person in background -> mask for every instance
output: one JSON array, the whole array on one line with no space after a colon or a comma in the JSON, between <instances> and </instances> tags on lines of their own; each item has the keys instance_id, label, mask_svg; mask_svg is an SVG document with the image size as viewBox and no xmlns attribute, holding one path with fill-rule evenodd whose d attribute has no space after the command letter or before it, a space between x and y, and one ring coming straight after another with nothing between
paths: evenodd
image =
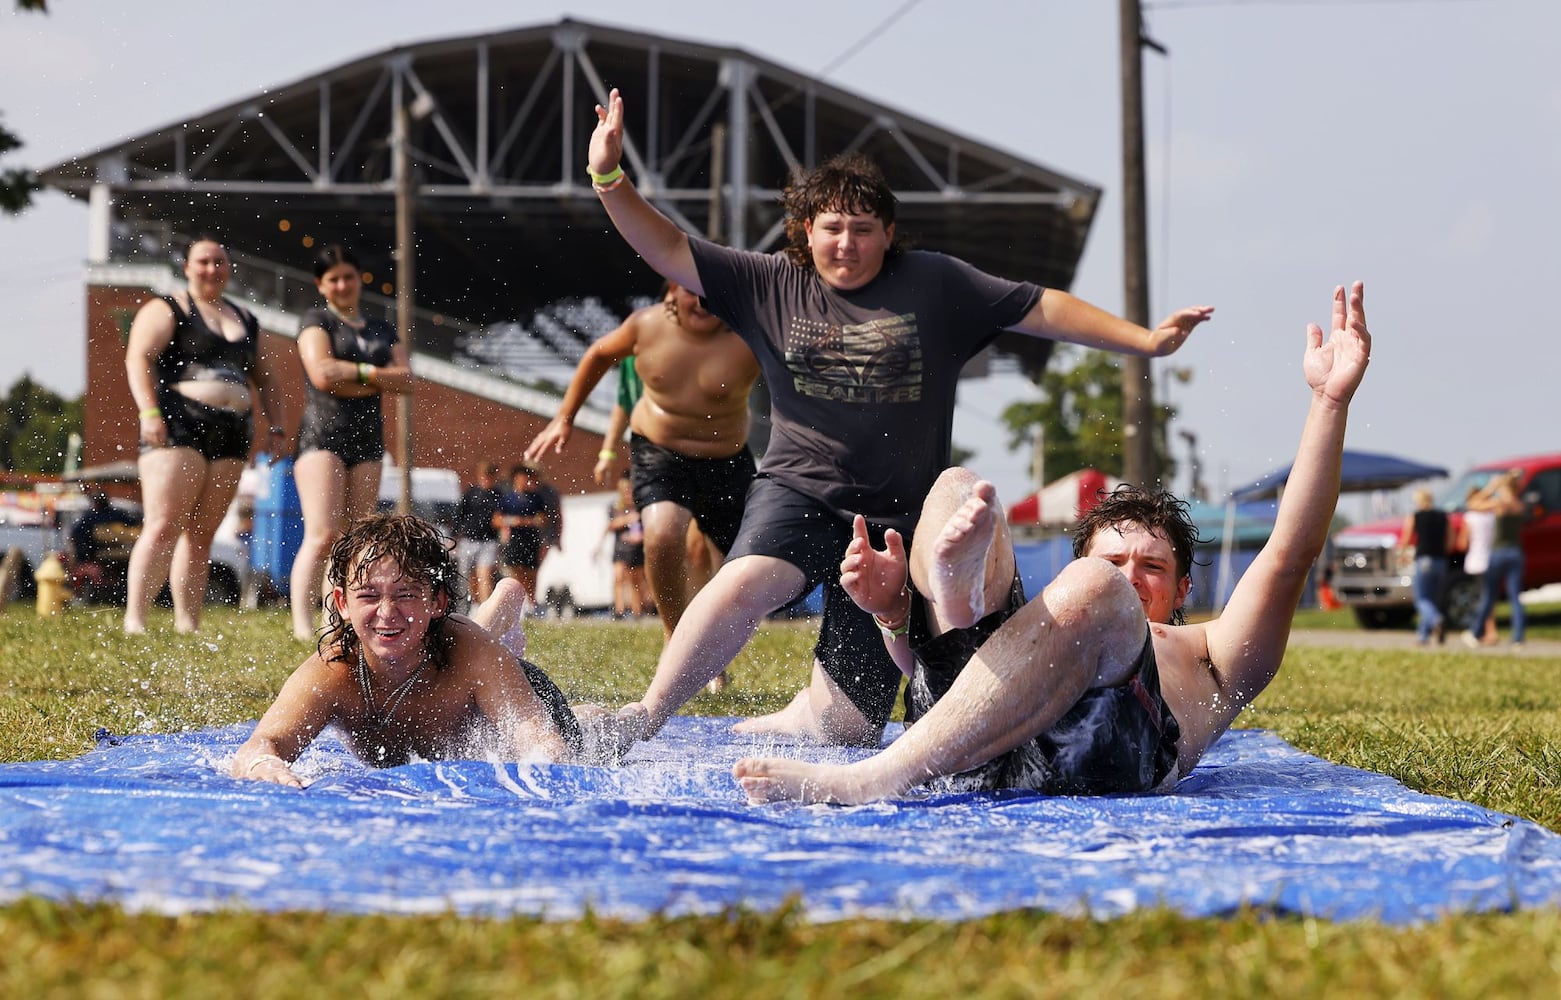
<instances>
[{"instance_id":1,"label":"person in background","mask_svg":"<svg viewBox=\"0 0 1561 1000\"><path fill-rule=\"evenodd\" d=\"M614 618L630 616L637 621L643 615L644 597L644 535L641 517L633 499L631 477L627 470L620 476L618 496L609 507L609 520L604 530L603 541L610 537L614 538L613 557L614 583Z\"/></svg>"},{"instance_id":2,"label":"person in background","mask_svg":"<svg viewBox=\"0 0 1561 1000\"><path fill-rule=\"evenodd\" d=\"M1486 488L1475 486L1469 489L1455 547L1464 551L1463 571L1476 582L1483 594L1484 576L1488 570L1494 541L1496 519L1489 507L1489 500ZM1469 621L1467 630L1478 636L1482 645L1492 645L1499 641L1493 615L1481 621ZM1494 479L1486 487L1494 485Z\"/></svg>"},{"instance_id":3,"label":"person in background","mask_svg":"<svg viewBox=\"0 0 1561 1000\"><path fill-rule=\"evenodd\" d=\"M499 557L499 533L494 520L501 508L504 495L497 485L498 467L494 462L480 462L475 469L475 481L463 494L458 503L455 518L457 541L457 558L463 580L467 582L474 600L479 604L487 600L493 592Z\"/></svg>"},{"instance_id":4,"label":"person in background","mask_svg":"<svg viewBox=\"0 0 1561 1000\"><path fill-rule=\"evenodd\" d=\"M116 508L103 490L94 490L90 495L88 508L71 527L69 535L71 554L71 587L77 596L86 601L109 600L124 584L119 575L104 559L105 552L112 549L120 549L126 537L125 529L139 525L141 520L130 513Z\"/></svg>"},{"instance_id":5,"label":"person in background","mask_svg":"<svg viewBox=\"0 0 1561 1000\"><path fill-rule=\"evenodd\" d=\"M361 309L362 269L354 253L337 243L323 248L312 267L324 305L310 310L301 319L297 345L304 372L306 404L298 438L294 469L305 530L290 575L290 600L294 636L301 641L314 642L326 555L349 523L375 510L378 500L384 451L383 393L411 393L413 386L408 350L389 323L363 315Z\"/></svg>"},{"instance_id":6,"label":"person in background","mask_svg":"<svg viewBox=\"0 0 1561 1000\"><path fill-rule=\"evenodd\" d=\"M1435 507L1433 497L1429 489L1419 488L1414 495L1416 510L1406 517L1400 530L1399 547L1406 550L1413 549L1414 558L1413 593L1418 616L1417 643L1424 645L1433 640L1439 644L1444 640L1444 614L1442 608L1449 565L1449 519L1446 512Z\"/></svg>"},{"instance_id":7,"label":"person in background","mask_svg":"<svg viewBox=\"0 0 1561 1000\"><path fill-rule=\"evenodd\" d=\"M533 605L537 602L537 574L540 563L541 534L547 519L542 497L536 489L537 478L534 468L525 464L518 464L511 469L511 490L504 495L499 512L493 519L499 533L501 566L504 575L518 580Z\"/></svg>"},{"instance_id":8,"label":"person in background","mask_svg":"<svg viewBox=\"0 0 1561 1000\"><path fill-rule=\"evenodd\" d=\"M1471 623L1471 629L1462 633L1461 638L1465 645L1476 647L1480 645L1480 637L1472 629L1494 615L1498 587L1504 588L1510 609L1511 625L1510 644L1521 647L1525 640L1526 616L1521 597L1525 565L1521 541L1521 531L1527 515L1527 508L1519 492L1523 477L1522 469L1514 469L1495 479L1480 506L1494 515L1494 528L1490 560L1484 575L1480 605Z\"/></svg>"},{"instance_id":9,"label":"person in background","mask_svg":"<svg viewBox=\"0 0 1561 1000\"><path fill-rule=\"evenodd\" d=\"M563 515L559 490L548 480L545 469L539 464L534 465L535 490L540 498L545 519L539 534L538 563L539 568L553 549L561 546L563 526Z\"/></svg>"},{"instance_id":10,"label":"person in background","mask_svg":"<svg viewBox=\"0 0 1561 1000\"><path fill-rule=\"evenodd\" d=\"M269 429L269 451L278 453L285 433L280 393L269 361L259 348L260 326L252 313L222 296L232 273L227 249L215 239L204 235L189 244L184 269L188 287L182 294L152 299L139 308L129 331L125 361L128 384L138 410L139 470L143 508L143 529L129 557L124 632L143 634L150 604L165 582L170 584L176 631L187 633L198 631L209 575L211 542L234 497L254 439L252 411L257 404Z\"/></svg>"}]
</instances>

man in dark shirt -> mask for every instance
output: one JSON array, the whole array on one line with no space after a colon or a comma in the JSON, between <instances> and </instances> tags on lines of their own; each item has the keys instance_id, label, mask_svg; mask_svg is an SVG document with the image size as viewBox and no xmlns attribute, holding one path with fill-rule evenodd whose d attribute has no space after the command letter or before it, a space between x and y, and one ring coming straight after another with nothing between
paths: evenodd
<instances>
[{"instance_id":1,"label":"man in dark shirt","mask_svg":"<svg viewBox=\"0 0 1561 1000\"><path fill-rule=\"evenodd\" d=\"M1142 356L1169 355L1213 312L1206 306L1179 311L1150 331L1062 292L998 278L942 254L903 252L895 248L895 197L874 164L859 155L840 156L792 180L785 195L787 256L734 251L687 235L639 195L621 168L624 104L614 89L591 138L587 171L613 223L632 248L664 278L699 295L752 348L771 391L772 434L759 476L749 490L741 531L722 569L691 603L662 656L646 696L618 713L620 743L649 737L741 650L765 616L822 582L828 587L812 680L784 711L739 725L743 731L802 735L828 742L876 743L890 712L900 677L871 620L839 587L839 562L859 513L875 545L888 527L908 535L922 500L949 459L955 388L960 367L1004 330Z\"/></svg>"},{"instance_id":2,"label":"man in dark shirt","mask_svg":"<svg viewBox=\"0 0 1561 1000\"><path fill-rule=\"evenodd\" d=\"M460 570L477 604L486 601L493 591L499 552L498 531L493 520L500 510L503 494L497 486L497 464L490 462L479 463L476 472L476 481L461 497L456 509L457 555Z\"/></svg>"}]
</instances>

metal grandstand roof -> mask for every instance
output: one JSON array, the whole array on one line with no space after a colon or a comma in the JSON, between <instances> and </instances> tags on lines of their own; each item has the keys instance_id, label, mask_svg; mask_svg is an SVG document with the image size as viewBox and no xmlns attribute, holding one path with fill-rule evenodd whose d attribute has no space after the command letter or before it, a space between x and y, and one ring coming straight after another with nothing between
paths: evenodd
<instances>
[{"instance_id":1,"label":"metal grandstand roof","mask_svg":"<svg viewBox=\"0 0 1561 1000\"><path fill-rule=\"evenodd\" d=\"M215 231L250 256L301 267L313 256L307 246L340 240L354 247L387 290L394 281L394 188L390 139L396 106L421 109L410 136L417 196L417 295L420 306L482 325L528 319L549 303L593 296L612 305L654 292L658 280L613 232L587 180L584 159L596 105L614 85L625 92L629 143L624 162L641 190L681 225L745 248L778 249L784 242L778 196L790 170L854 148L874 156L902 201L898 230L919 247L954 253L991 272L1064 287L1070 284L1100 197L1098 188L742 51L568 20L504 32L423 42L370 55L57 164L40 173L45 184L91 200L107 228L100 259L169 246L197 231Z\"/></svg>"}]
</instances>

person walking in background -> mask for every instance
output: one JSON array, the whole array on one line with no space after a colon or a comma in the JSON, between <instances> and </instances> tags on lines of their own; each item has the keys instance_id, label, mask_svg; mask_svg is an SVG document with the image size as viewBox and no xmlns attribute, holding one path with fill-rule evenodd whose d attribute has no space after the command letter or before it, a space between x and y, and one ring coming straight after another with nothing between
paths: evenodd
<instances>
[{"instance_id":1,"label":"person walking in background","mask_svg":"<svg viewBox=\"0 0 1561 1000\"><path fill-rule=\"evenodd\" d=\"M477 464L474 481L463 494L458 503L455 518L458 563L463 580L467 581L473 598L479 604L487 600L493 591L499 558L499 533L494 520L500 512L504 495L497 484L498 468L492 461Z\"/></svg>"},{"instance_id":2,"label":"person walking in background","mask_svg":"<svg viewBox=\"0 0 1561 1000\"><path fill-rule=\"evenodd\" d=\"M1496 479L1482 506L1494 515L1493 541L1489 564L1484 575L1481 602L1472 623L1483 622L1494 613L1498 587L1503 587L1510 607L1511 626L1510 643L1515 646L1522 646L1525 640L1525 612L1521 599L1525 566L1521 540L1521 531L1527 515L1527 508L1519 492L1523 474L1522 469L1514 469ZM1477 647L1481 640L1472 629L1464 632L1461 637L1466 646Z\"/></svg>"},{"instance_id":3,"label":"person walking in background","mask_svg":"<svg viewBox=\"0 0 1561 1000\"><path fill-rule=\"evenodd\" d=\"M633 499L631 476L626 470L620 478L618 496L609 507L609 521L604 530L603 541L613 537L614 617L618 619L630 614L636 621L642 616L644 607L644 536L642 520Z\"/></svg>"},{"instance_id":4,"label":"person walking in background","mask_svg":"<svg viewBox=\"0 0 1561 1000\"><path fill-rule=\"evenodd\" d=\"M561 546L563 526L563 515L559 491L547 478L545 470L539 463L533 466L536 491L541 500L544 520L540 530L537 562L539 567L553 549Z\"/></svg>"},{"instance_id":5,"label":"person walking in background","mask_svg":"<svg viewBox=\"0 0 1561 1000\"><path fill-rule=\"evenodd\" d=\"M1461 521L1456 548L1464 550L1463 572L1476 581L1482 593L1494 542L1496 517L1488 507L1488 497L1485 487L1471 487L1466 497L1464 514ZM1488 616L1483 621L1471 620L1466 629L1479 637L1482 644L1489 645L1498 641L1493 618Z\"/></svg>"},{"instance_id":6,"label":"person walking in background","mask_svg":"<svg viewBox=\"0 0 1561 1000\"><path fill-rule=\"evenodd\" d=\"M269 427L270 451L276 455L285 433L280 397L270 364L259 349L260 325L251 312L222 297L232 273L227 250L213 237L199 237L189 245L184 268L188 287L182 295L153 298L138 309L128 336L125 362L128 384L139 413L139 470L143 507L143 528L129 559L124 632L144 633L148 606L166 581L170 585L176 631L198 631L209 575L211 542L233 499L253 442L252 410L257 403Z\"/></svg>"},{"instance_id":7,"label":"person walking in background","mask_svg":"<svg viewBox=\"0 0 1561 1000\"><path fill-rule=\"evenodd\" d=\"M305 377L306 404L298 436L294 471L304 523L304 533L290 573L290 600L294 636L301 641L314 641L326 556L347 525L377 508L384 452L383 393L410 393L414 387L408 352L391 324L361 314L362 269L356 256L346 248L335 243L320 251L313 266L317 287L326 304L304 313L296 342Z\"/></svg>"},{"instance_id":8,"label":"person walking in background","mask_svg":"<svg viewBox=\"0 0 1561 1000\"><path fill-rule=\"evenodd\" d=\"M511 469L511 489L504 496L494 523L499 532L501 565L504 575L519 580L533 606L539 600L536 589L540 555L541 536L547 517L542 496L536 489L537 479L535 470L527 464L518 464Z\"/></svg>"},{"instance_id":9,"label":"person walking in background","mask_svg":"<svg viewBox=\"0 0 1561 1000\"><path fill-rule=\"evenodd\" d=\"M1416 510L1405 518L1400 533L1399 544L1402 549L1414 549L1413 597L1418 616L1417 642L1423 646L1433 639L1439 644L1443 641L1445 633L1442 605L1448 570L1449 519L1446 512L1435 507L1432 494L1428 489L1420 488L1414 494Z\"/></svg>"}]
</instances>

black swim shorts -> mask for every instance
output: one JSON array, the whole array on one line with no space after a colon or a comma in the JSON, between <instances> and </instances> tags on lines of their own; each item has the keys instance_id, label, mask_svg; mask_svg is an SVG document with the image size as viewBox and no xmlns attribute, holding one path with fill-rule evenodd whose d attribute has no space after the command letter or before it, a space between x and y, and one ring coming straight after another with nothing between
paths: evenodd
<instances>
[{"instance_id":1,"label":"black swim shorts","mask_svg":"<svg viewBox=\"0 0 1561 1000\"><path fill-rule=\"evenodd\" d=\"M936 782L939 791L984 791L1005 788L1028 789L1050 795L1094 795L1143 793L1157 788L1176 767L1179 725L1162 698L1152 638L1147 634L1133 678L1120 686L1090 689L1049 731L981 766ZM1023 604L1021 599L968 629L950 631L924 643L913 642L917 670L906 692L906 723L919 719L948 691L958 673L991 634Z\"/></svg>"},{"instance_id":2,"label":"black swim shorts","mask_svg":"<svg viewBox=\"0 0 1561 1000\"><path fill-rule=\"evenodd\" d=\"M251 412L221 409L198 402L176 391L159 392L158 400L167 434L167 447L192 447L208 461L227 459L247 460L253 439L253 424ZM149 450L144 444L141 451Z\"/></svg>"},{"instance_id":3,"label":"black swim shorts","mask_svg":"<svg viewBox=\"0 0 1561 1000\"><path fill-rule=\"evenodd\" d=\"M723 553L729 552L739 530L743 515L745 498L756 467L751 453L745 445L736 455L723 459L690 457L656 444L635 433L630 440L630 468L635 505L642 511L653 503L669 501L690 511L704 534Z\"/></svg>"},{"instance_id":4,"label":"black swim shorts","mask_svg":"<svg viewBox=\"0 0 1561 1000\"><path fill-rule=\"evenodd\" d=\"M852 536L851 519L822 503L761 474L755 478L749 492L741 530L727 557L730 561L745 555L762 555L782 559L801 570L806 580L800 597L822 584L824 588L824 612L814 653L821 666L871 725L881 727L888 721L903 675L888 654L874 619L860 609L839 585L840 565ZM869 535L875 547L883 547L883 526L869 522ZM905 534L905 545L910 548L910 535Z\"/></svg>"},{"instance_id":5,"label":"black swim shorts","mask_svg":"<svg viewBox=\"0 0 1561 1000\"><path fill-rule=\"evenodd\" d=\"M548 713L550 719L573 753L579 754L583 746L583 737L581 727L562 692L541 668L522 658L520 662L528 682Z\"/></svg>"}]
</instances>

